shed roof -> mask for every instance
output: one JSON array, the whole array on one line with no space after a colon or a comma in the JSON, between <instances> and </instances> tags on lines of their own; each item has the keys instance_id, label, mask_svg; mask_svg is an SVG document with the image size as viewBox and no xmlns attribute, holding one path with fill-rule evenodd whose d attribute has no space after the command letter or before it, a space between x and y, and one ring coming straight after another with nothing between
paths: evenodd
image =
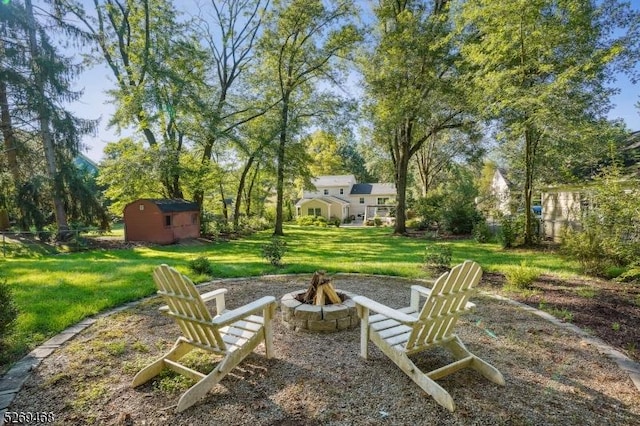
<instances>
[{"instance_id":1,"label":"shed roof","mask_svg":"<svg viewBox=\"0 0 640 426\"><path fill-rule=\"evenodd\" d=\"M197 211L201 210L198 204L194 202L187 201L183 199L147 199L145 200L157 205L160 210L164 213L174 212Z\"/></svg>"},{"instance_id":2,"label":"shed roof","mask_svg":"<svg viewBox=\"0 0 640 426\"><path fill-rule=\"evenodd\" d=\"M392 195L396 193L395 185L391 183L362 183L353 185L350 195Z\"/></svg>"}]
</instances>

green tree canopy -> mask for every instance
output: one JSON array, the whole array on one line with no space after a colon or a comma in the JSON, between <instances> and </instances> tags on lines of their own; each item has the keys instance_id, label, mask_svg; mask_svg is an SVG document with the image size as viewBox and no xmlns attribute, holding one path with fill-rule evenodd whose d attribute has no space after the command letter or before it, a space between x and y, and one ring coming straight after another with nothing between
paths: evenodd
<instances>
[{"instance_id":1,"label":"green tree canopy","mask_svg":"<svg viewBox=\"0 0 640 426\"><path fill-rule=\"evenodd\" d=\"M464 41L460 49L465 61L474 69L469 76L476 110L488 119L496 119L501 127L500 139L511 144L509 151L520 153L525 211L530 212L535 170L546 155L568 156L598 142L600 138L594 138L603 123L602 119L610 106L609 100L612 90L607 85L614 71L621 63L618 59L624 56L631 31L638 32L631 25L638 17L631 14L627 4L611 0L599 2L576 0L545 0L498 2L487 0L469 0L461 3L457 22ZM529 245L532 241L531 217L527 215L525 243ZM621 36L615 36L616 26L624 30ZM604 148L609 141L601 141Z\"/></svg>"}]
</instances>

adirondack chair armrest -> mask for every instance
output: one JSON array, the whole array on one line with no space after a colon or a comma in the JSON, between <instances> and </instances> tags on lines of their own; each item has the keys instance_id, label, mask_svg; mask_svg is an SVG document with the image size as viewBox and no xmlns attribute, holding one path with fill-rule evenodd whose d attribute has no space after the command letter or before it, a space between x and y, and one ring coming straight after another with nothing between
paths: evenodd
<instances>
[{"instance_id":1,"label":"adirondack chair armrest","mask_svg":"<svg viewBox=\"0 0 640 426\"><path fill-rule=\"evenodd\" d=\"M202 300L206 303L216 298L216 312L219 314L225 311L225 294L229 291L225 288L218 289L208 292L201 295Z\"/></svg>"},{"instance_id":2,"label":"adirondack chair armrest","mask_svg":"<svg viewBox=\"0 0 640 426\"><path fill-rule=\"evenodd\" d=\"M215 298L224 297L224 295L229 291L225 288L221 288L221 289L214 290L206 293L201 294L201 297L204 302L207 302Z\"/></svg>"},{"instance_id":3,"label":"adirondack chair armrest","mask_svg":"<svg viewBox=\"0 0 640 426\"><path fill-rule=\"evenodd\" d=\"M238 320L263 310L269 309L271 305L276 306L275 297L271 296L266 296L255 301L230 311L225 312L212 320L212 324L221 327L228 325Z\"/></svg>"},{"instance_id":4,"label":"adirondack chair armrest","mask_svg":"<svg viewBox=\"0 0 640 426\"><path fill-rule=\"evenodd\" d=\"M431 293L431 289L418 285L411 285L411 293L410 306L416 311L420 311L420 297L428 297Z\"/></svg>"},{"instance_id":5,"label":"adirondack chair armrest","mask_svg":"<svg viewBox=\"0 0 640 426\"><path fill-rule=\"evenodd\" d=\"M363 296L355 296L353 299L356 304L357 309L359 306L364 308L381 314L389 318L400 322L404 324L410 325L416 322L416 318L391 308L387 306Z\"/></svg>"}]
</instances>

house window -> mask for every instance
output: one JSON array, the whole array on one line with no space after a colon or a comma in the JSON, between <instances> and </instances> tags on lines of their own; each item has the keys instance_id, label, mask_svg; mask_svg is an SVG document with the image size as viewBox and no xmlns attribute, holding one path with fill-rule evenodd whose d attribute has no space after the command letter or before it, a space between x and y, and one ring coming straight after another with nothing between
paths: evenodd
<instances>
[{"instance_id":1,"label":"house window","mask_svg":"<svg viewBox=\"0 0 640 426\"><path fill-rule=\"evenodd\" d=\"M311 216L321 216L321 208L309 208L308 211L308 215Z\"/></svg>"},{"instance_id":2,"label":"house window","mask_svg":"<svg viewBox=\"0 0 640 426\"><path fill-rule=\"evenodd\" d=\"M328 189L324 189L323 194L325 195L329 195L329 191Z\"/></svg>"},{"instance_id":3,"label":"house window","mask_svg":"<svg viewBox=\"0 0 640 426\"><path fill-rule=\"evenodd\" d=\"M388 197L379 197L381 198L377 198L377 204L382 205L383 205L388 203L389 199Z\"/></svg>"},{"instance_id":4,"label":"house window","mask_svg":"<svg viewBox=\"0 0 640 426\"><path fill-rule=\"evenodd\" d=\"M165 215L165 226L168 227L172 225L172 216L170 215Z\"/></svg>"},{"instance_id":5,"label":"house window","mask_svg":"<svg viewBox=\"0 0 640 426\"><path fill-rule=\"evenodd\" d=\"M359 203L362 204L366 203L365 202L365 198L364 197L360 197L359 199Z\"/></svg>"},{"instance_id":6,"label":"house window","mask_svg":"<svg viewBox=\"0 0 640 426\"><path fill-rule=\"evenodd\" d=\"M194 212L191 216L191 220L193 225L197 224L198 222L198 215L195 213Z\"/></svg>"},{"instance_id":7,"label":"house window","mask_svg":"<svg viewBox=\"0 0 640 426\"><path fill-rule=\"evenodd\" d=\"M344 193L344 189L342 188L341 187L339 191L340 195L343 195Z\"/></svg>"},{"instance_id":8,"label":"house window","mask_svg":"<svg viewBox=\"0 0 640 426\"><path fill-rule=\"evenodd\" d=\"M144 205L142 204L139 205L139 210L142 211L144 211Z\"/></svg>"}]
</instances>

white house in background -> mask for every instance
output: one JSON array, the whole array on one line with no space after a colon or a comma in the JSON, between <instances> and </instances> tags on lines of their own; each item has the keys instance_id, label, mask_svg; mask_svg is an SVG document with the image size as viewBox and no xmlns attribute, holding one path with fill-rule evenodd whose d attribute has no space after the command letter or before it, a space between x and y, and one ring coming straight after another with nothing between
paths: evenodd
<instances>
[{"instance_id":1,"label":"white house in background","mask_svg":"<svg viewBox=\"0 0 640 426\"><path fill-rule=\"evenodd\" d=\"M505 171L498 168L494 174L491 185L491 192L495 202L495 209L503 214L507 215L511 213L511 189L510 191L511 183L505 176Z\"/></svg>"},{"instance_id":2,"label":"white house in background","mask_svg":"<svg viewBox=\"0 0 640 426\"><path fill-rule=\"evenodd\" d=\"M339 219L343 221L347 218L354 220L366 220L375 217L379 217L389 222L395 217L395 211L396 189L394 184L386 183L357 183L354 175L341 175L337 176L320 176L312 181L316 190L304 190L301 198L296 204L297 216L309 215L314 216L322 216L328 219Z\"/></svg>"}]
</instances>

